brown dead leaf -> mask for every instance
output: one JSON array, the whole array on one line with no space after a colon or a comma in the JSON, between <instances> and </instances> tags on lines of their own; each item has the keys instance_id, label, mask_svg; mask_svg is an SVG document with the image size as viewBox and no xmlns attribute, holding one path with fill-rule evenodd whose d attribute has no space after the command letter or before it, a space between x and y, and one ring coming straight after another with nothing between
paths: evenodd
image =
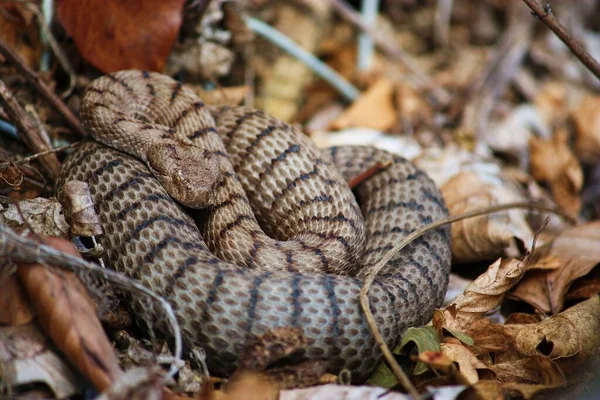
<instances>
[{"instance_id":1,"label":"brown dead leaf","mask_svg":"<svg viewBox=\"0 0 600 400\"><path fill-rule=\"evenodd\" d=\"M95 211L94 205L89 188L88 184L81 181L73 180L66 183L60 190L58 196L59 201L64 207L64 215L71 229L71 233L75 236L89 237L99 235L103 233L99 218Z\"/></svg>"},{"instance_id":2,"label":"brown dead leaf","mask_svg":"<svg viewBox=\"0 0 600 400\"><path fill-rule=\"evenodd\" d=\"M534 355L510 362L495 364L489 367L496 375L499 381L504 382L508 382L549 385L555 387L561 386L566 383L566 379L558 366L549 358L544 356Z\"/></svg>"},{"instance_id":3,"label":"brown dead leaf","mask_svg":"<svg viewBox=\"0 0 600 400\"><path fill-rule=\"evenodd\" d=\"M585 162L595 162L600 155L600 96L590 96L584 98L580 106L572 111L571 116L575 126L575 150L577 155Z\"/></svg>"},{"instance_id":4,"label":"brown dead leaf","mask_svg":"<svg viewBox=\"0 0 600 400\"><path fill-rule=\"evenodd\" d=\"M381 78L373 84L343 113L330 123L329 129L337 130L355 126L371 128L384 131L393 127L397 120L398 115L393 103L394 85L392 81L385 78Z\"/></svg>"},{"instance_id":5,"label":"brown dead leaf","mask_svg":"<svg viewBox=\"0 0 600 400\"><path fill-rule=\"evenodd\" d=\"M484 318L473 323L466 332L473 340L474 344L471 348L475 355L479 355L494 352L506 352L512 345L513 338L502 325L497 324L493 324L489 318Z\"/></svg>"},{"instance_id":6,"label":"brown dead leaf","mask_svg":"<svg viewBox=\"0 0 600 400\"><path fill-rule=\"evenodd\" d=\"M26 324L32 321L34 316L27 299L23 293L22 289L15 274L11 274L7 276L0 276L0 324L7 325L18 326ZM4 267L5 270L9 270L9 268Z\"/></svg>"},{"instance_id":7,"label":"brown dead leaf","mask_svg":"<svg viewBox=\"0 0 600 400\"><path fill-rule=\"evenodd\" d=\"M441 346L441 352L450 360L457 363L460 373L464 380L465 381L459 383L468 384L473 384L479 381L479 375L477 370L489 368L480 360L479 360L471 350L462 344L448 343L443 343Z\"/></svg>"},{"instance_id":8,"label":"brown dead leaf","mask_svg":"<svg viewBox=\"0 0 600 400\"><path fill-rule=\"evenodd\" d=\"M39 265L21 265L18 269L18 276L36 313L38 322L45 332L50 336L57 348L61 350L68 358L94 385L100 391L106 390L122 372L110 342L106 336L96 315L96 309L85 288L76 276L72 273L50 269ZM71 254L79 255L72 244L64 239L54 238L47 238L46 243Z\"/></svg>"},{"instance_id":9,"label":"brown dead leaf","mask_svg":"<svg viewBox=\"0 0 600 400\"><path fill-rule=\"evenodd\" d=\"M73 39L82 56L94 66L106 73L127 69L139 69L157 71L162 71L173 44L177 36L182 20L182 9L184 0L132 0L128 1L112 0L58 0L57 5L58 18Z\"/></svg>"},{"instance_id":10,"label":"brown dead leaf","mask_svg":"<svg viewBox=\"0 0 600 400\"><path fill-rule=\"evenodd\" d=\"M577 214L581 207L581 200L579 195L583 185L583 171L577 159L571 151L568 145L568 134L566 130L561 129L556 131L551 140L543 140L532 136L529 142L530 146L530 154L531 174L538 181L547 182L551 189L553 197L557 204L573 215Z\"/></svg>"},{"instance_id":11,"label":"brown dead leaf","mask_svg":"<svg viewBox=\"0 0 600 400\"><path fill-rule=\"evenodd\" d=\"M558 364L563 372L567 374L586 361L592 359L600 354L600 309L600 296L594 296L593 298L578 304L538 324L519 325L505 326L512 331L515 338L516 349L523 354L531 357L537 355L547 356Z\"/></svg>"},{"instance_id":12,"label":"brown dead leaf","mask_svg":"<svg viewBox=\"0 0 600 400\"><path fill-rule=\"evenodd\" d=\"M528 303L540 311L546 313L558 313L564 306L565 295L570 286L575 280L588 274L600 261L600 222L596 221L583 225L574 227L564 231L549 245L536 249L532 258L531 270L524 277L511 293L511 296ZM558 260L561 268L548 270L534 270L537 266L556 262Z\"/></svg>"},{"instance_id":13,"label":"brown dead leaf","mask_svg":"<svg viewBox=\"0 0 600 400\"><path fill-rule=\"evenodd\" d=\"M434 369L443 373L448 373L450 369L453 365L453 360L451 359L445 354L440 351L425 351L419 353L416 359L421 362L432 367Z\"/></svg>"},{"instance_id":14,"label":"brown dead leaf","mask_svg":"<svg viewBox=\"0 0 600 400\"><path fill-rule=\"evenodd\" d=\"M68 231L68 225L65 220L62 211L62 207L56 200L39 197L34 199L19 201L18 206L14 204L10 204L7 209L0 213L0 222L12 228L16 232L21 234L25 232L30 228L35 232L43 236L58 236L65 235Z\"/></svg>"},{"instance_id":15,"label":"brown dead leaf","mask_svg":"<svg viewBox=\"0 0 600 400\"><path fill-rule=\"evenodd\" d=\"M600 293L600 267L595 267L590 273L583 277L576 280L569 289L565 297L566 301L573 300L588 299Z\"/></svg>"},{"instance_id":16,"label":"brown dead leaf","mask_svg":"<svg viewBox=\"0 0 600 400\"><path fill-rule=\"evenodd\" d=\"M25 4L16 2L1 2L0 7L0 39L19 56L28 67L32 68L36 68L40 58L42 49L40 45L39 34L39 30L35 22L33 13ZM0 54L0 61L4 59Z\"/></svg>"},{"instance_id":17,"label":"brown dead leaf","mask_svg":"<svg viewBox=\"0 0 600 400\"><path fill-rule=\"evenodd\" d=\"M531 243L533 235L525 219L526 214L521 210L509 210L509 211L471 218L452 224L452 254L455 262L461 263L493 259L501 255L504 250L516 241L527 244ZM519 195L505 186L492 185L475 173L466 171L458 174L443 185L441 190L451 215L457 215L480 208L513 201L520 199Z\"/></svg>"},{"instance_id":18,"label":"brown dead leaf","mask_svg":"<svg viewBox=\"0 0 600 400\"><path fill-rule=\"evenodd\" d=\"M507 292L513 285L519 281L528 268L528 261L521 261L514 259L499 259L488 268L487 271L481 275L468 286L463 295L457 297L451 305L441 310L436 310L434 318L439 318L437 323L442 326L464 331L468 330L471 325L476 321L482 318L484 314L498 307L502 302Z\"/></svg>"}]
</instances>

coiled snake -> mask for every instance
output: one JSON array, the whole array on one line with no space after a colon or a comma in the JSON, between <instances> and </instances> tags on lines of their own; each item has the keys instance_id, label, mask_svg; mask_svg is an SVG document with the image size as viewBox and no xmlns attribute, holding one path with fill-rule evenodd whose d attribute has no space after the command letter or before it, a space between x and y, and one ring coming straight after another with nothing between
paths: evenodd
<instances>
[{"instance_id":1,"label":"coiled snake","mask_svg":"<svg viewBox=\"0 0 600 400\"><path fill-rule=\"evenodd\" d=\"M358 302L363 276L396 243L418 227L448 215L436 185L410 162L381 150L367 147L338 147L320 151L298 130L257 110L242 108L212 108L205 105L193 92L165 75L138 71L122 71L96 79L84 93L81 111L83 127L100 143L88 142L78 148L65 162L58 186L71 179L88 181L104 232L102 239L109 265L150 287L173 304L186 344L204 347L211 372L229 374L248 339L277 326L300 327L311 343L306 351L307 358L327 360L330 370L350 369L356 382L365 379L381 358ZM394 347L405 328L426 322L445 294L450 264L450 242L448 229L443 228L421 237L393 258L375 280L369 294L372 311L387 343ZM395 163L360 184L353 195L345 180L356 176L379 161L392 159ZM137 316L162 327L160 312L135 300L132 306ZM174 198L196 208L206 207L207 215L200 229Z\"/></svg>"}]
</instances>

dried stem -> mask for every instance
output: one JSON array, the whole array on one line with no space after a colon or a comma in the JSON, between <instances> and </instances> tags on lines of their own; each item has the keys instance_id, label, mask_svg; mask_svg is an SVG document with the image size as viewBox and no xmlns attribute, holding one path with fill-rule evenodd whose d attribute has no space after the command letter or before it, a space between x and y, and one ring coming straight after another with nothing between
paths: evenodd
<instances>
[{"instance_id":1,"label":"dried stem","mask_svg":"<svg viewBox=\"0 0 600 400\"><path fill-rule=\"evenodd\" d=\"M70 127L82 137L87 137L87 135L81 126L79 120L65 104L41 79L38 74L31 69L7 46L5 42L0 39L0 52L6 59L17 67L28 81L34 84L40 93L63 117Z\"/></svg>"},{"instance_id":2,"label":"dried stem","mask_svg":"<svg viewBox=\"0 0 600 400\"><path fill-rule=\"evenodd\" d=\"M414 240L430 231L451 223L478 216L516 208L527 208L556 214L568 219L570 222L577 223L572 217L559 209L534 203L528 203L518 202L494 206L476 210L456 216L452 216L429 224L415 231L406 237L392 248L375 266L366 278L363 283L360 295L360 300L361 306L372 333L384 356L399 382L409 393L414 398L419 398L419 395L412 383L395 359L392 352L383 338L373 315L370 310L370 302L368 296L369 290L376 276L395 255Z\"/></svg>"},{"instance_id":3,"label":"dried stem","mask_svg":"<svg viewBox=\"0 0 600 400\"><path fill-rule=\"evenodd\" d=\"M568 33L566 29L555 17L549 5L543 7L535 0L523 0L526 5L531 9L533 14L538 18L561 40L582 63L600 80L600 65L584 48L579 41L575 39Z\"/></svg>"},{"instance_id":4,"label":"dried stem","mask_svg":"<svg viewBox=\"0 0 600 400\"><path fill-rule=\"evenodd\" d=\"M0 101L12 122L18 129L21 138L30 148L33 152L44 152L51 149L51 145L45 140L47 133L41 131L42 127L35 123L32 117L26 112L12 95L2 80L0 80ZM50 178L54 180L60 174L60 163L55 154L47 154L39 160L41 164L44 168Z\"/></svg>"}]
</instances>

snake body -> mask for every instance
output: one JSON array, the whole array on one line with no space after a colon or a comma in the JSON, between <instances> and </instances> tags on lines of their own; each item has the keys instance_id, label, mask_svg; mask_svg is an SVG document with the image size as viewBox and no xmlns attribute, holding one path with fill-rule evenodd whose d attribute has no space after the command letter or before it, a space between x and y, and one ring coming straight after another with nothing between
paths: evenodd
<instances>
[{"instance_id":1,"label":"snake body","mask_svg":"<svg viewBox=\"0 0 600 400\"><path fill-rule=\"evenodd\" d=\"M396 243L418 227L448 215L437 186L410 162L381 150L368 147L338 147L320 151L300 131L257 110L242 108L212 108L204 105L194 93L167 76L139 71L123 71L96 79L84 93L81 112L83 125L96 141L82 144L65 162L58 186L71 179L88 181L104 232L102 240L109 266L140 281L171 302L180 323L186 345L204 347L210 371L226 375L233 371L241 350L250 338L279 326L300 327L310 343L304 355L310 359L325 359L331 372L349 368L355 381L364 380L382 357L358 304L362 280L378 260ZM395 256L380 273L369 293L371 309L387 343L394 347L405 328L426 322L445 294L450 264L449 230L442 228L424 235ZM345 180L356 176L378 162L392 159L393 164L360 184L353 195ZM137 316L165 330L160 311L138 301L131 302ZM181 203L192 197L193 207L207 206L207 214L199 228ZM173 177L157 178L174 161L175 189L166 190ZM187 187L198 189L195 196L187 194ZM197 169L200 177L187 177Z\"/></svg>"}]
</instances>

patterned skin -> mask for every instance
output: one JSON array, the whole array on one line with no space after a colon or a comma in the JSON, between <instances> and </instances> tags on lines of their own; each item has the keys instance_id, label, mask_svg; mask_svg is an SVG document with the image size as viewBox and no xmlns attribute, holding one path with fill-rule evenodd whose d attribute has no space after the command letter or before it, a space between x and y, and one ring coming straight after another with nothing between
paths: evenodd
<instances>
[{"instance_id":1,"label":"patterned skin","mask_svg":"<svg viewBox=\"0 0 600 400\"><path fill-rule=\"evenodd\" d=\"M187 346L202 346L207 352L209 369L216 374L231 374L241 350L251 337L278 326L299 326L311 342L304 355L311 359L326 359L332 373L347 367L357 382L364 380L382 358L361 311L358 299L363 277L392 246L418 227L448 215L437 186L410 162L386 152L367 147L342 147L319 151L300 131L259 111L242 108L209 108L178 82L158 74L135 71L123 71L95 81L83 97L82 118L85 127L100 143L84 143L65 162L59 186L72 179L88 181L105 232L102 241L110 267L138 280L166 298L176 311ZM451 256L449 230L444 227L421 237L395 256L381 272L370 290L371 309L388 345L395 346L405 328L427 322L446 291ZM178 203L153 172L163 160L148 160L148 149L165 146L181 146L202 154L200 188L202 203L207 205L207 215L198 228L182 204ZM159 310L134 298L130 303L136 316L168 333ZM345 182L378 162L392 159L395 163L362 183L353 195ZM183 180L191 169L189 164L169 167L183 172Z\"/></svg>"}]
</instances>

